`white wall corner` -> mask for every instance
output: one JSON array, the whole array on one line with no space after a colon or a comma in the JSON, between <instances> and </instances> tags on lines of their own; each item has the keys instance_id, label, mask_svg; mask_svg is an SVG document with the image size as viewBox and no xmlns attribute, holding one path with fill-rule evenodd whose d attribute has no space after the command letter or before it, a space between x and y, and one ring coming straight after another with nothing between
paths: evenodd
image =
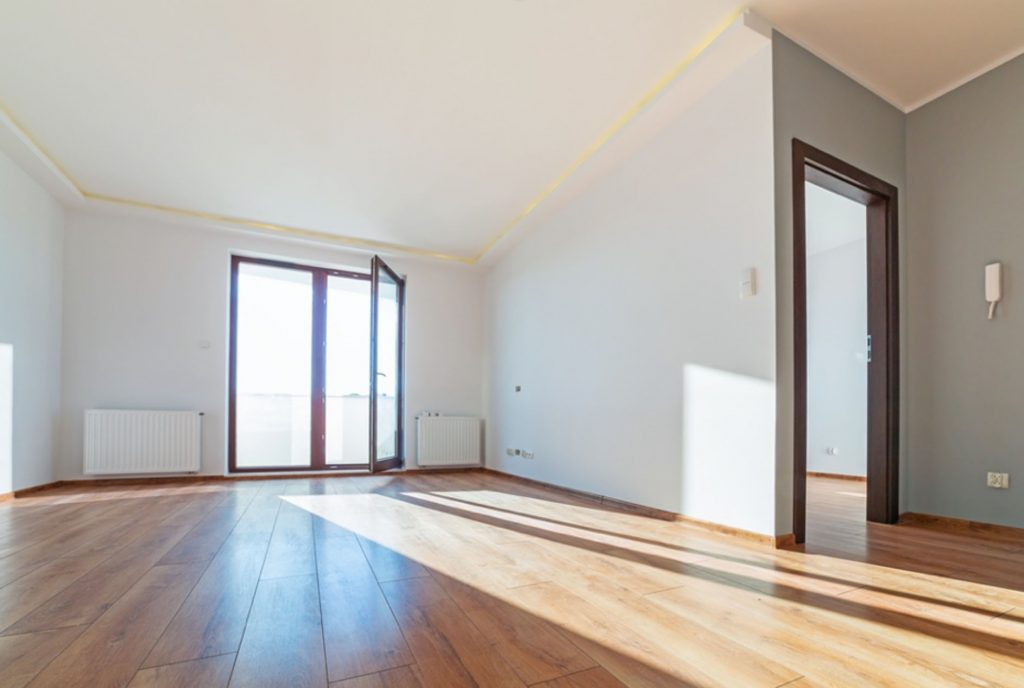
<instances>
[{"instance_id":1,"label":"white wall corner","mask_svg":"<svg viewBox=\"0 0 1024 688\"><path fill-rule=\"evenodd\" d=\"M771 39L774 26L767 20L751 10L747 10L743 14L740 20L745 27L769 39Z\"/></svg>"}]
</instances>

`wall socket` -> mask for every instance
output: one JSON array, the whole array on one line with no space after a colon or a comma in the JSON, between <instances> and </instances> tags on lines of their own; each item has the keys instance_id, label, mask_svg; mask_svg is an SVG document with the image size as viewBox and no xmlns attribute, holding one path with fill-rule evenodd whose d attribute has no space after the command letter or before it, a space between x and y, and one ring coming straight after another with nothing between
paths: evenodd
<instances>
[{"instance_id":1,"label":"wall socket","mask_svg":"<svg viewBox=\"0 0 1024 688\"><path fill-rule=\"evenodd\" d=\"M826 447L825 451L826 455L833 456L839 456L839 449L836 447Z\"/></svg>"},{"instance_id":2,"label":"wall socket","mask_svg":"<svg viewBox=\"0 0 1024 688\"><path fill-rule=\"evenodd\" d=\"M534 459L534 452L520 449L510 448L506 448L506 454L509 456L521 456L527 459Z\"/></svg>"},{"instance_id":3,"label":"wall socket","mask_svg":"<svg viewBox=\"0 0 1024 688\"><path fill-rule=\"evenodd\" d=\"M1007 473L987 472L987 486L991 488L1008 489L1009 485L1009 474Z\"/></svg>"}]
</instances>

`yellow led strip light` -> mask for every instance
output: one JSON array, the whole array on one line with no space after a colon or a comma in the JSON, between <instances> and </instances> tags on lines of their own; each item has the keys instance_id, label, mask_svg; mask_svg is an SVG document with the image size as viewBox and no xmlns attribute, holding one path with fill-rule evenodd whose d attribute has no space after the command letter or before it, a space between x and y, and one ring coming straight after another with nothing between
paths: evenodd
<instances>
[{"instance_id":1,"label":"yellow led strip light","mask_svg":"<svg viewBox=\"0 0 1024 688\"><path fill-rule=\"evenodd\" d=\"M745 12L745 7L739 7L713 29L678 63L581 153L571 164L535 197L474 256L467 257L404 245L261 221L209 212L192 210L128 199L92 192L83 188L68 171L12 113L0 102L0 112L11 125L64 180L72 188L84 199L225 224L285 234L301 238L340 244L352 247L401 253L472 265L477 263L568 179L591 157L606 144L670 85L719 37Z\"/></svg>"}]
</instances>

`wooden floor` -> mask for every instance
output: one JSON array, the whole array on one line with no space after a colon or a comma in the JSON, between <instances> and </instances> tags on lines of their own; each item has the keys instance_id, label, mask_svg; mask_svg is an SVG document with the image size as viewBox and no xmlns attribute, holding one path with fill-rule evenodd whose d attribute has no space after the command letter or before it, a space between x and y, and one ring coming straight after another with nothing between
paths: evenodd
<instances>
[{"instance_id":1,"label":"wooden floor","mask_svg":"<svg viewBox=\"0 0 1024 688\"><path fill-rule=\"evenodd\" d=\"M386 686L542 686L549 688L636 686L1023 686L1024 675L1024 541L863 523L863 484L812 479L809 492L809 541L805 552L780 551L687 526L604 509L591 502L481 472L111 488L61 488L0 506L0 686L187 687L253 686L375 688Z\"/></svg>"}]
</instances>

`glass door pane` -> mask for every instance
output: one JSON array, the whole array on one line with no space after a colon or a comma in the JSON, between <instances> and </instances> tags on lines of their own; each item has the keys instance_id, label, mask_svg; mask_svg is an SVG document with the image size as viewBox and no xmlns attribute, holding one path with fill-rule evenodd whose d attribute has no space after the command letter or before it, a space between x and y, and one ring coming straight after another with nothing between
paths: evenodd
<instances>
[{"instance_id":1,"label":"glass door pane","mask_svg":"<svg viewBox=\"0 0 1024 688\"><path fill-rule=\"evenodd\" d=\"M369 461L370 351L370 280L330 275L327 281L326 354L326 450L325 459L328 466L360 466L365 469Z\"/></svg>"},{"instance_id":2,"label":"glass door pane","mask_svg":"<svg viewBox=\"0 0 1024 688\"><path fill-rule=\"evenodd\" d=\"M311 426L313 277L311 272L249 262L239 262L237 271L235 407L235 464L237 468L308 467L311 461Z\"/></svg>"},{"instance_id":3,"label":"glass door pane","mask_svg":"<svg viewBox=\"0 0 1024 688\"><path fill-rule=\"evenodd\" d=\"M371 296L371 367L370 386L371 440L370 444L371 470L378 471L401 466L403 461L402 422L402 342L404 281L379 258L375 256L372 265Z\"/></svg>"}]
</instances>

